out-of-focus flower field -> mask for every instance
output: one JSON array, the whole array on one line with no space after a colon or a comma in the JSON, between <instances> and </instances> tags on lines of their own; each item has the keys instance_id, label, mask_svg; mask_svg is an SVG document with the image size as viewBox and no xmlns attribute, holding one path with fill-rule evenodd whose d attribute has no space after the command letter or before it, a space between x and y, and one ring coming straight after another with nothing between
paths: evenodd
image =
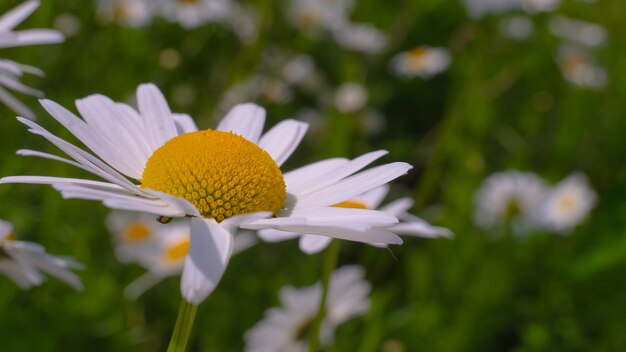
<instances>
[{"instance_id":1,"label":"out-of-focus flower field","mask_svg":"<svg viewBox=\"0 0 626 352\"><path fill-rule=\"evenodd\" d=\"M214 128L233 105L251 101L267 109L267 127L289 118L310 123L306 137L282 169L287 171L325 157L356 157L372 150L389 150L382 162L406 161L415 168L392 183L387 202L406 196L416 200L411 213L451 232L437 238L403 237L404 243L383 248L342 240L337 268L357 264L371 287L369 308L340 323L322 348L326 351L626 351L626 131L626 49L625 2L617 0L508 1L434 0L385 2L369 0L206 1L207 7L184 12L175 7L196 1L42 0L41 6L17 28L53 28L65 34L64 43L0 48L0 57L40 68L46 76L25 74L20 81L74 112L74 100L96 93L133 105L138 84L151 82L160 88L173 111L190 114L200 129ZM98 202L77 199L65 200L51 186L0 184L0 218L12 222L16 239L41 243L53 255L73 257L85 267L75 271L85 287L80 292L51 276L40 286L25 290L0 275L0 351L151 351L166 350L181 299L179 275L167 277L135 299L124 295L128 285L147 271L139 265L123 263L106 219L112 211ZM281 305L279 290L288 285L300 288L314 285L320 278L325 253L304 254L295 239L276 243L260 241L233 257L217 289L199 306L189 351L242 351L246 345L245 334L263 319L265 310ZM88 173L60 162L15 154L25 148L63 156L59 150L18 122L14 111L0 103L0 176L39 175L93 179ZM32 95L14 94L52 134L79 145L75 137L49 116ZM5 13L23 1L1 1L0 13ZM561 215L578 201L581 214ZM0 69L0 87L10 88ZM557 199L561 189L567 197Z\"/></svg>"}]
</instances>

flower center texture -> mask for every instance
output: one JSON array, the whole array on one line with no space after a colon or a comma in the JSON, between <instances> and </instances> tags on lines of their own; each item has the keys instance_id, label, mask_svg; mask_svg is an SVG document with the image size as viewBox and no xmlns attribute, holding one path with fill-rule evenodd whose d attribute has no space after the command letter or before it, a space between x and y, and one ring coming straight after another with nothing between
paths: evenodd
<instances>
[{"instance_id":1,"label":"flower center texture","mask_svg":"<svg viewBox=\"0 0 626 352\"><path fill-rule=\"evenodd\" d=\"M211 130L204 130L181 135L171 139L153 153L147 163L142 176L141 186L186 199L196 207L202 216L220 221L232 216L261 211L269 211L275 214L283 206L286 196L286 188L282 174L278 166L268 153L255 144L236 134Z\"/></svg>"}]
</instances>

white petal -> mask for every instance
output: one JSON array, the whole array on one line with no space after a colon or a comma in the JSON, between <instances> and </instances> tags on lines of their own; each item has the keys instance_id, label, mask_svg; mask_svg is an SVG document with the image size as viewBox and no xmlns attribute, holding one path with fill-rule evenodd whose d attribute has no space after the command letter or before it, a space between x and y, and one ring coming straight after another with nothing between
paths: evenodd
<instances>
[{"instance_id":1,"label":"white petal","mask_svg":"<svg viewBox=\"0 0 626 352\"><path fill-rule=\"evenodd\" d=\"M180 210L186 214L191 215L198 217L201 216L198 209L191 203L185 199L165 193L157 191L152 189L146 188L145 190L154 196L159 198L163 200L167 203Z\"/></svg>"},{"instance_id":2,"label":"white petal","mask_svg":"<svg viewBox=\"0 0 626 352\"><path fill-rule=\"evenodd\" d=\"M241 225L252 222L272 216L272 212L254 212L256 213L251 213L240 215L233 216L222 221L220 225L228 230L233 232Z\"/></svg>"},{"instance_id":3,"label":"white petal","mask_svg":"<svg viewBox=\"0 0 626 352\"><path fill-rule=\"evenodd\" d=\"M308 254L314 254L319 252L326 248L330 243L333 239L331 237L323 236L309 234L305 234L300 237L299 244L300 249L304 252Z\"/></svg>"},{"instance_id":4,"label":"white petal","mask_svg":"<svg viewBox=\"0 0 626 352\"><path fill-rule=\"evenodd\" d=\"M284 173L284 178L288 192L292 194L297 194L307 187L308 183L312 180L318 177L338 168L343 165L349 163L349 160L344 158L332 158L319 161L294 170L289 172Z\"/></svg>"},{"instance_id":5,"label":"white petal","mask_svg":"<svg viewBox=\"0 0 626 352\"><path fill-rule=\"evenodd\" d=\"M170 109L163 95L157 87L153 84L141 84L137 90L137 100L139 111L144 120L144 126L149 137L152 147L155 149L161 146L170 139L177 135L176 125Z\"/></svg>"},{"instance_id":6,"label":"white petal","mask_svg":"<svg viewBox=\"0 0 626 352\"><path fill-rule=\"evenodd\" d=\"M377 209L389 192L389 185L384 185L379 187L355 197L351 200L363 202L369 209Z\"/></svg>"},{"instance_id":7,"label":"white petal","mask_svg":"<svg viewBox=\"0 0 626 352\"><path fill-rule=\"evenodd\" d=\"M308 194L317 191L335 183L357 172L388 153L389 152L383 150L381 151L376 151L365 154L354 159L343 165L338 167L307 181L306 185L298 192L296 193L291 189L287 191L293 194ZM361 192L362 193L370 189L369 188Z\"/></svg>"},{"instance_id":8,"label":"white petal","mask_svg":"<svg viewBox=\"0 0 626 352\"><path fill-rule=\"evenodd\" d=\"M34 45L45 44L50 44L63 42L64 37L59 31L48 29L32 29L28 30L24 30L16 32L11 32L8 37L0 41L0 48Z\"/></svg>"},{"instance_id":9,"label":"white petal","mask_svg":"<svg viewBox=\"0 0 626 352\"><path fill-rule=\"evenodd\" d=\"M136 299L140 296L147 290L163 280L164 276L160 275L150 272L146 272L127 286L124 291L125 297L129 299Z\"/></svg>"},{"instance_id":10,"label":"white petal","mask_svg":"<svg viewBox=\"0 0 626 352\"><path fill-rule=\"evenodd\" d=\"M318 208L309 208L293 211L290 215L291 217L300 218L304 218L310 223L322 222L351 223L359 223L377 227L391 226L398 223L398 219L392 215L378 210L360 209L333 207L320 207Z\"/></svg>"},{"instance_id":11,"label":"white petal","mask_svg":"<svg viewBox=\"0 0 626 352\"><path fill-rule=\"evenodd\" d=\"M195 304L201 303L215 288L222 277L232 253L233 245L233 236L215 221L211 219L193 218L191 221L191 240L188 254L186 258L182 274L181 287L181 291L184 298L189 302Z\"/></svg>"},{"instance_id":12,"label":"white petal","mask_svg":"<svg viewBox=\"0 0 626 352\"><path fill-rule=\"evenodd\" d=\"M182 134L192 132L198 131L198 128L195 122L191 116L187 114L177 113L173 113L172 115L174 119L177 129L178 134Z\"/></svg>"},{"instance_id":13,"label":"white petal","mask_svg":"<svg viewBox=\"0 0 626 352\"><path fill-rule=\"evenodd\" d=\"M290 157L300 143L308 128L308 124L294 120L284 120L275 126L263 135L259 142L259 146L270 154L279 167Z\"/></svg>"},{"instance_id":14,"label":"white petal","mask_svg":"<svg viewBox=\"0 0 626 352\"><path fill-rule=\"evenodd\" d=\"M278 230L270 229L263 229L257 232L258 235L263 241L271 243L284 241L296 238L300 236L300 234L291 232L287 232Z\"/></svg>"},{"instance_id":15,"label":"white petal","mask_svg":"<svg viewBox=\"0 0 626 352\"><path fill-rule=\"evenodd\" d=\"M379 208L379 210L383 211L398 217L410 210L414 204L414 200L409 197L404 197L406 198L401 198L387 204Z\"/></svg>"},{"instance_id":16,"label":"white petal","mask_svg":"<svg viewBox=\"0 0 626 352\"><path fill-rule=\"evenodd\" d=\"M11 30L25 19L31 14L40 6L40 2L37 0L31 0L24 3L9 11L0 17L0 32L7 32Z\"/></svg>"},{"instance_id":17,"label":"white petal","mask_svg":"<svg viewBox=\"0 0 626 352\"><path fill-rule=\"evenodd\" d=\"M319 206L330 206L353 198L358 195L389 182L407 173L413 166L402 162L387 164L364 171L322 189L316 192L299 197L295 206L297 208L303 208Z\"/></svg>"},{"instance_id":18,"label":"white petal","mask_svg":"<svg viewBox=\"0 0 626 352\"><path fill-rule=\"evenodd\" d=\"M249 103L237 105L231 109L218 126L217 130L226 132L230 131L245 138L253 143L257 144L261 135L265 121L265 110L261 107L255 104Z\"/></svg>"},{"instance_id":19,"label":"white petal","mask_svg":"<svg viewBox=\"0 0 626 352\"><path fill-rule=\"evenodd\" d=\"M449 238L453 237L453 233L449 229L441 227L433 226L425 222L402 222L386 229L390 231L402 235L406 235L418 237L430 238L445 237Z\"/></svg>"},{"instance_id":20,"label":"white petal","mask_svg":"<svg viewBox=\"0 0 626 352\"><path fill-rule=\"evenodd\" d=\"M0 100L5 104L12 110L20 115L30 119L35 119L35 116L31 109L17 99L10 93L6 90L0 86Z\"/></svg>"}]
</instances>

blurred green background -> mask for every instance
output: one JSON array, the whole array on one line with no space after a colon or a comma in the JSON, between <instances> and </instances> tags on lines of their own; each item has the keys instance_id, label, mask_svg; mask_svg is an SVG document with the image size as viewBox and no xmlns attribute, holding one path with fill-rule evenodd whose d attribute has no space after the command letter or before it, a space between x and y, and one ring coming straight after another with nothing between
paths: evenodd
<instances>
[{"instance_id":1,"label":"blurred green background","mask_svg":"<svg viewBox=\"0 0 626 352\"><path fill-rule=\"evenodd\" d=\"M72 14L81 28L63 44L3 49L0 56L44 69L46 77L26 77L24 82L45 92L47 97L73 110L73 100L98 92L125 102L141 82L153 82L161 88L174 111L190 113L201 128L213 127L220 116L220 103L226 90L260 72L272 77L277 69L268 59L276 52L311 55L324 84L314 90L294 88L289 102L279 103L260 95L252 99L268 110L269 125L298 114L302 107L312 107L320 112L324 128L316 129L287 164L287 170L324 156L355 156L375 148L391 151L384 161L406 160L416 168L393 184L392 196L413 195L416 199L414 213L456 233L454 240L405 238L404 245L382 250L355 243L343 242L340 263L362 264L373 287L370 313L339 327L331 351L626 351L626 216L626 146L622 131L626 131L626 49L625 2L602 0L592 3L565 0L555 12L603 25L610 34L606 46L593 50L596 61L606 69L609 81L602 90L575 88L563 78L555 59L560 42L546 27L553 13L531 15L535 30L529 39L519 42L501 35L499 15L473 20L459 1L432 0L395 2L357 1L351 20L373 24L390 36L389 46L381 54L365 55L343 49L326 35L312 35L292 29L285 16L286 1L257 1L247 3L259 11L259 37L245 45L224 25L209 24L189 30L160 19L141 29L98 22L92 1L46 1L20 28L50 28L60 14ZM109 210L95 202L62 199L51 187L31 185L1 185L0 217L14 223L18 239L37 241L55 255L73 255L87 267L79 273L86 290L77 293L53 278L29 291L22 291L7 279L0 279L0 338L2 351L144 351L165 350L180 303L179 280L171 277L135 301L125 300L122 289L144 270L117 263L103 220ZM276 244L260 244L234 258L217 290L200 306L192 338L193 351L242 351L244 332L262 318L264 310L278 304L277 291L286 284L305 286L318 280L323 255L305 256L294 241ZM588 219L567 238L545 232L531 233L524 241L493 240L472 224L473 194L488 174L510 168L533 171L554 184L576 170L587 174L600 200ZM46 175L91 178L87 174L58 162L15 156L16 149L29 148L61 155L52 145L28 133L11 111L0 105L0 175ZM423 44L449 48L453 62L447 71L429 80L398 78L389 71L389 60L397 53ZM387 126L379 133L363 133L361 113L343 114L323 98L343 82L361 82L369 91L369 106L379 112ZM39 107L34 97L18 96L33 109L44 127L70 141L76 140ZM1 14L22 2L11 0L0 3Z\"/></svg>"}]
</instances>

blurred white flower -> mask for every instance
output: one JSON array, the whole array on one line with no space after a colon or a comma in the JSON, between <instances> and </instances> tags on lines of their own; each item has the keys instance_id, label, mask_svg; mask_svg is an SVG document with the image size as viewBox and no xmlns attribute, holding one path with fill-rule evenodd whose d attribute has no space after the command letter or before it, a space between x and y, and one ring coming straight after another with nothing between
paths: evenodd
<instances>
[{"instance_id":1,"label":"blurred white flower","mask_svg":"<svg viewBox=\"0 0 626 352\"><path fill-rule=\"evenodd\" d=\"M474 197L475 214L474 220L477 225L483 228L491 228L505 224L509 222L515 232L519 234L537 226L536 213L540 207L547 192L547 188L543 180L535 174L530 172L506 171L494 173L485 179Z\"/></svg>"},{"instance_id":2,"label":"blurred white flower","mask_svg":"<svg viewBox=\"0 0 626 352\"><path fill-rule=\"evenodd\" d=\"M354 0L292 0L287 12L288 19L294 27L301 29L323 29L332 31L342 26L348 22L348 14L354 5Z\"/></svg>"},{"instance_id":3,"label":"blurred white flower","mask_svg":"<svg viewBox=\"0 0 626 352\"><path fill-rule=\"evenodd\" d=\"M54 22L54 28L58 30L66 36L69 37L77 35L80 32L81 26L80 20L75 16L66 12L65 14L61 14L55 17Z\"/></svg>"},{"instance_id":4,"label":"blurred white flower","mask_svg":"<svg viewBox=\"0 0 626 352\"><path fill-rule=\"evenodd\" d=\"M585 219L595 204L597 199L596 194L589 184L585 175L578 173L569 176L554 187L548 195L541 209L540 213L542 224L553 231L561 233L568 233L577 225Z\"/></svg>"},{"instance_id":5,"label":"blurred white flower","mask_svg":"<svg viewBox=\"0 0 626 352\"><path fill-rule=\"evenodd\" d=\"M506 12L513 9L518 9L521 7L520 0L462 0L466 7L470 16L473 18L477 19L487 14L498 14Z\"/></svg>"},{"instance_id":6,"label":"blurred white flower","mask_svg":"<svg viewBox=\"0 0 626 352\"><path fill-rule=\"evenodd\" d=\"M340 86L335 93L334 100L335 106L340 112L348 114L358 111L364 108L368 101L368 96L369 94L366 88L362 85L357 83L349 82L350 83L345 83Z\"/></svg>"},{"instance_id":7,"label":"blurred white flower","mask_svg":"<svg viewBox=\"0 0 626 352\"><path fill-rule=\"evenodd\" d=\"M292 57L284 64L281 71L283 79L290 84L298 84L304 81L308 78L315 73L315 64L312 58L309 55L301 54Z\"/></svg>"},{"instance_id":8,"label":"blurred white flower","mask_svg":"<svg viewBox=\"0 0 626 352\"><path fill-rule=\"evenodd\" d=\"M102 23L109 24L114 22L133 27L142 27L150 23L157 11L157 1L153 0L98 0L98 5L97 12L98 18Z\"/></svg>"},{"instance_id":9,"label":"blurred white flower","mask_svg":"<svg viewBox=\"0 0 626 352\"><path fill-rule=\"evenodd\" d=\"M385 48L388 42L387 37L383 32L375 27L368 24L352 23L347 23L334 30L333 31L333 35L337 43L345 49L352 50L368 54L376 54L382 52Z\"/></svg>"},{"instance_id":10,"label":"blurred white flower","mask_svg":"<svg viewBox=\"0 0 626 352\"><path fill-rule=\"evenodd\" d=\"M500 21L500 29L502 34L506 37L511 38L517 40L525 40L529 38L532 34L534 30L534 25L531 19L530 20L527 16L523 16L515 16L504 18Z\"/></svg>"},{"instance_id":11,"label":"blurred white flower","mask_svg":"<svg viewBox=\"0 0 626 352\"><path fill-rule=\"evenodd\" d=\"M259 19L259 15L253 7L249 6L244 6L233 3L232 6L233 6L229 16L227 17L226 21L233 31L243 43L248 44L252 43L256 40L258 33Z\"/></svg>"},{"instance_id":12,"label":"blurred white flower","mask_svg":"<svg viewBox=\"0 0 626 352\"><path fill-rule=\"evenodd\" d=\"M556 10L560 4L561 0L521 0L522 6L526 11L531 13L540 12L550 12Z\"/></svg>"},{"instance_id":13,"label":"blurred white flower","mask_svg":"<svg viewBox=\"0 0 626 352\"><path fill-rule=\"evenodd\" d=\"M41 285L45 279L43 273L57 278L78 290L82 290L83 287L79 278L69 269L81 269L83 266L71 258L65 257L57 257L46 253L44 247L35 243L15 240L13 233L13 225L6 221L0 219L0 272L10 278L19 286L23 289L28 289L32 287Z\"/></svg>"},{"instance_id":14,"label":"blurred white flower","mask_svg":"<svg viewBox=\"0 0 626 352\"><path fill-rule=\"evenodd\" d=\"M182 220L174 220L166 224L158 223L156 215L142 213L113 211L107 218L107 226L113 238L117 257L122 263L134 263L140 265L148 271L130 284L125 291L127 297L134 299L166 277L181 275L190 242L190 222ZM256 243L255 237L251 231L240 231L234 237L233 255L241 252Z\"/></svg>"},{"instance_id":15,"label":"blurred white flower","mask_svg":"<svg viewBox=\"0 0 626 352\"><path fill-rule=\"evenodd\" d=\"M565 45L560 48L557 59L563 76L572 84L576 86L598 90L602 88L607 84L607 75L606 70L593 62L588 52L582 48L568 45Z\"/></svg>"},{"instance_id":16,"label":"blurred white flower","mask_svg":"<svg viewBox=\"0 0 626 352\"><path fill-rule=\"evenodd\" d=\"M421 46L395 55L391 61L391 68L394 73L401 76L410 77L418 76L422 78L427 79L437 74L446 70L449 66L451 62L451 56L448 50L443 48L435 48L427 46Z\"/></svg>"},{"instance_id":17,"label":"blurred white flower","mask_svg":"<svg viewBox=\"0 0 626 352\"><path fill-rule=\"evenodd\" d=\"M389 187L384 185L346 201L337 204L333 207L353 209L375 209L394 216L400 220L400 222L385 229L401 235L426 238L453 237L453 233L449 230L442 227L432 226L422 219L409 213L414 203L413 199L406 197L398 199L381 207L381 204L389 192ZM330 243L332 238L324 236L272 230L261 230L258 234L261 239L268 242L277 242L295 238L299 238L299 246L302 251L308 254L318 253L327 247ZM379 247L386 247L386 245L375 245Z\"/></svg>"},{"instance_id":18,"label":"blurred white flower","mask_svg":"<svg viewBox=\"0 0 626 352\"><path fill-rule=\"evenodd\" d=\"M552 33L559 38L565 40L588 47L598 47L602 46L606 43L608 34L605 28L597 24L587 22L568 18L563 16L555 16L550 21L549 26L551 33Z\"/></svg>"},{"instance_id":19,"label":"blurred white flower","mask_svg":"<svg viewBox=\"0 0 626 352\"><path fill-rule=\"evenodd\" d=\"M224 22L230 17L233 10L233 3L229 0L151 0L159 3L159 7L160 15L171 22L178 23L185 28L193 28L211 22Z\"/></svg>"},{"instance_id":20,"label":"blurred white flower","mask_svg":"<svg viewBox=\"0 0 626 352\"><path fill-rule=\"evenodd\" d=\"M63 35L58 31L49 29L35 29L16 31L13 29L27 18L41 3L37 0L32 0L24 3L6 13L0 17L0 48L6 48L30 45L61 43L64 39ZM0 59L0 100L11 109L22 116L33 120L35 117L31 109L14 97L7 89L34 96L42 97L43 93L41 91L28 87L21 83L21 78L25 73L43 76L43 71L31 66L23 65L13 61L4 59Z\"/></svg>"},{"instance_id":21,"label":"blurred white flower","mask_svg":"<svg viewBox=\"0 0 626 352\"><path fill-rule=\"evenodd\" d=\"M307 351L309 333L317 314L322 292L321 286L319 282L312 286L303 288L295 288L291 286L283 287L280 291L279 296L281 307L268 309L265 313L264 319L259 322L245 334L246 347L245 352L302 352ZM326 315L322 323L319 336L321 348L331 344L335 329L340 325L349 320L364 314L369 310L370 302L368 297L372 286L364 280L365 272L360 266L344 266L333 273L330 280L326 310Z\"/></svg>"}]
</instances>

